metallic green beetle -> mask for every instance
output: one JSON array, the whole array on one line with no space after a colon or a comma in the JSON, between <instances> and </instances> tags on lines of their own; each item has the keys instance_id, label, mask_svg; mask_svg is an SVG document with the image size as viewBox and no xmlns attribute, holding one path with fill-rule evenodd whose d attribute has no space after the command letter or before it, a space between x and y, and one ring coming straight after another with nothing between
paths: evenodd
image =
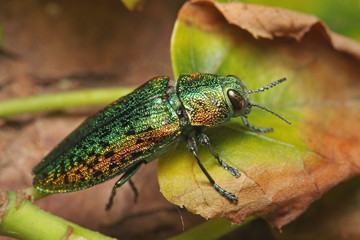
<instances>
[{"instance_id":1,"label":"metallic green beetle","mask_svg":"<svg viewBox=\"0 0 360 240\"><path fill-rule=\"evenodd\" d=\"M289 124L289 122L277 114L250 101L249 94L266 90L286 80L284 78L258 89L249 91L239 78L235 76L222 76L210 74L195 73L188 75L181 75L175 85L169 84L169 77L156 77L150 80L129 94L119 99L85 121L67 137L32 170L35 175L33 183L34 187L41 192L52 193L72 192L88 188L124 173L114 186L107 208L111 207L117 188L123 185L139 168L142 164L150 161L167 151L169 147L181 139L187 141L187 147L214 188L231 201L238 202L236 196L218 186L202 164L198 157L195 136L199 143L207 146L210 153L216 158L220 165L236 177L240 176L238 170L226 164L211 147L209 138L202 130L207 127L220 126L234 117L241 117L245 125L250 129L261 132L270 132L272 128L259 128L249 124L246 117L250 112L252 107L258 107L274 114Z\"/></svg>"}]
</instances>

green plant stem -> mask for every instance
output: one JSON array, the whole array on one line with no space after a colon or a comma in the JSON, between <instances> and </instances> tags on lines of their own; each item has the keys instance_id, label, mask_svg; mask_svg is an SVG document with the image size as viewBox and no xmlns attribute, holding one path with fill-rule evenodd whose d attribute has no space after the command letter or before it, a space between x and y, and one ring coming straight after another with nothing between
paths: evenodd
<instances>
[{"instance_id":1,"label":"green plant stem","mask_svg":"<svg viewBox=\"0 0 360 240\"><path fill-rule=\"evenodd\" d=\"M32 200L35 201L39 200L52 194L50 193L43 193L39 191L38 192L35 188L31 187L29 188L23 190L23 191L25 195L31 197Z\"/></svg>"},{"instance_id":2,"label":"green plant stem","mask_svg":"<svg viewBox=\"0 0 360 240\"><path fill-rule=\"evenodd\" d=\"M44 239L50 240L55 239L61 239L71 228L72 232L68 239L87 239L108 240L113 239L97 232L91 231L44 211L36 206L30 201L24 198L19 207L16 207L17 195L16 191L10 191L6 194L8 202L5 214L3 215L2 222L0 218L0 235L13 237L19 239L33 240ZM1 205L7 201L3 201L0 205Z\"/></svg>"},{"instance_id":3,"label":"green plant stem","mask_svg":"<svg viewBox=\"0 0 360 240\"><path fill-rule=\"evenodd\" d=\"M198 226L194 227L189 230L174 237L167 239L170 240L214 240L219 238L252 221L255 217L251 217L247 219L240 225L236 225L231 223L227 220L223 218L219 218L210 220L203 223Z\"/></svg>"},{"instance_id":4,"label":"green plant stem","mask_svg":"<svg viewBox=\"0 0 360 240\"><path fill-rule=\"evenodd\" d=\"M46 111L63 109L67 107L80 106L85 106L107 104L130 92L134 87L123 87L121 88L112 88L94 89L90 89L75 91L60 93L47 94L38 96L34 96L25 98L21 98L6 100L0 102L0 117L8 117L14 115L25 113L30 113L42 111Z\"/></svg>"}]
</instances>

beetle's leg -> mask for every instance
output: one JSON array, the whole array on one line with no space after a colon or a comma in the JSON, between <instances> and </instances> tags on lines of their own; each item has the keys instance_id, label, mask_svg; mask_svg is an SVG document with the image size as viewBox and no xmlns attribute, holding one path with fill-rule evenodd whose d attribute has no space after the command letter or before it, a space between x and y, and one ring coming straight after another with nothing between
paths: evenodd
<instances>
[{"instance_id":1,"label":"beetle's leg","mask_svg":"<svg viewBox=\"0 0 360 240\"><path fill-rule=\"evenodd\" d=\"M244 125L253 130L258 132L262 132L264 133L273 131L273 128L263 128L257 127L248 123L247 118L246 116L241 116L242 120L244 124Z\"/></svg>"},{"instance_id":2,"label":"beetle's leg","mask_svg":"<svg viewBox=\"0 0 360 240\"><path fill-rule=\"evenodd\" d=\"M217 191L231 201L237 202L238 200L235 196L235 195L231 193L226 191L216 184L214 180L207 171L199 159L196 152L197 152L197 149L195 139L191 137L189 137L188 140L188 146L187 144L188 149L192 154L193 155L202 171L208 179L209 181L214 187Z\"/></svg>"},{"instance_id":3,"label":"beetle's leg","mask_svg":"<svg viewBox=\"0 0 360 240\"><path fill-rule=\"evenodd\" d=\"M106 210L108 210L112 207L114 196L115 198L116 193L116 189L120 187L133 176L140 167L143 162L139 162L129 168L121 177L115 184L112 190L110 198L106 206ZM131 186L134 191L135 191L135 198L137 198L137 192L136 188L134 189L134 185L130 183Z\"/></svg>"},{"instance_id":4,"label":"beetle's leg","mask_svg":"<svg viewBox=\"0 0 360 240\"><path fill-rule=\"evenodd\" d=\"M241 176L237 169L234 168L225 163L219 156L219 154L213 150L211 146L209 137L203 132L201 130L196 131L196 135L199 142L202 144L207 146L208 150L212 156L213 156L218 160L219 164L227 170L233 175L237 177Z\"/></svg>"},{"instance_id":5,"label":"beetle's leg","mask_svg":"<svg viewBox=\"0 0 360 240\"><path fill-rule=\"evenodd\" d=\"M134 203L138 202L137 201L138 197L139 194L137 189L134 183L131 179L127 180L129 181L130 186L134 193Z\"/></svg>"}]
</instances>

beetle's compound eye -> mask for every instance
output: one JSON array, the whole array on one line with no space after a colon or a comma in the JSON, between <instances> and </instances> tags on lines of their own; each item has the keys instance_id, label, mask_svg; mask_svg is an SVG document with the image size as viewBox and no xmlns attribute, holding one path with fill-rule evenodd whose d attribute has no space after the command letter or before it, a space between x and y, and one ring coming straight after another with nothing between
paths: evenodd
<instances>
[{"instance_id":1,"label":"beetle's compound eye","mask_svg":"<svg viewBox=\"0 0 360 240\"><path fill-rule=\"evenodd\" d=\"M244 99L241 95L241 94L236 91L232 89L229 89L227 92L227 94L233 106L234 111L236 115L241 115L241 113L245 110L246 106L245 100Z\"/></svg>"}]
</instances>

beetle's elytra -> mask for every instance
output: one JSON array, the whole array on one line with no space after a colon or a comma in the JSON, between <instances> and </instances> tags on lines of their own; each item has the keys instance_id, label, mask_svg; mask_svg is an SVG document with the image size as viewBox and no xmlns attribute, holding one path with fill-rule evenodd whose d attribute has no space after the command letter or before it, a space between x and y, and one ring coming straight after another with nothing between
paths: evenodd
<instances>
[{"instance_id":1,"label":"beetle's elytra","mask_svg":"<svg viewBox=\"0 0 360 240\"><path fill-rule=\"evenodd\" d=\"M214 188L230 201L237 202L236 196L217 185L214 180L204 167L197 155L196 139L199 143L207 146L209 151L223 167L236 177L240 176L238 170L226 164L211 147L209 137L203 132L203 128L222 125L233 117L241 117L245 125L254 131L265 132L271 131L271 128L260 128L249 124L246 117L250 112L252 107L259 107L274 114L289 124L284 118L264 107L252 103L249 98L249 94L266 90L286 80L284 78L258 89L249 91L239 78L235 76L222 76L210 74L195 73L188 75L181 75L175 85L169 84L169 77L156 77L150 80L129 94L119 99L85 121L67 137L40 162L33 170L35 177L33 183L34 187L41 192L52 193L72 192L88 188L124 173L114 186L106 209L110 208L117 188L124 184L139 168L143 163L148 162L161 155L173 144L181 139L187 141L189 150Z\"/></svg>"}]
</instances>

